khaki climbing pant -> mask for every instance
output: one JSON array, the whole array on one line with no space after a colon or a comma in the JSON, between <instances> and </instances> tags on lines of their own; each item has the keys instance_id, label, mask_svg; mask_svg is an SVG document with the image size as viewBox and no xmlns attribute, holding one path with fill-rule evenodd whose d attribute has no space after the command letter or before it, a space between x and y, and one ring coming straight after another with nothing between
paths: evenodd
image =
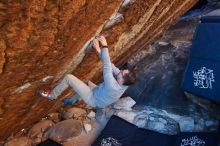
<instances>
[{"instance_id":1,"label":"khaki climbing pant","mask_svg":"<svg viewBox=\"0 0 220 146\"><path fill-rule=\"evenodd\" d=\"M95 107L94 101L92 97L92 90L96 85L93 83L89 81L88 84L88 85L73 75L71 74L67 74L63 79L52 91L52 93L56 99L65 89L67 89L69 86L78 94L74 96L74 98L78 98L81 97L84 101L87 104L93 107Z\"/></svg>"}]
</instances>

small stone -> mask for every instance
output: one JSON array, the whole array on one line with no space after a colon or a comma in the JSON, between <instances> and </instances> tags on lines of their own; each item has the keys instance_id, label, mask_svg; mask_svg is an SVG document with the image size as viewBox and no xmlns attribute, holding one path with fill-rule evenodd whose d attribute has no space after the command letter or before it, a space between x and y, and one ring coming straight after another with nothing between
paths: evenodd
<instances>
[{"instance_id":1,"label":"small stone","mask_svg":"<svg viewBox=\"0 0 220 146\"><path fill-rule=\"evenodd\" d=\"M94 119L96 115L97 114L93 111L92 111L86 116L90 118L90 119Z\"/></svg>"},{"instance_id":2,"label":"small stone","mask_svg":"<svg viewBox=\"0 0 220 146\"><path fill-rule=\"evenodd\" d=\"M213 121L209 121L211 120L207 121L206 120L205 125L208 127L215 125L215 122Z\"/></svg>"},{"instance_id":3,"label":"small stone","mask_svg":"<svg viewBox=\"0 0 220 146\"><path fill-rule=\"evenodd\" d=\"M19 93L24 92L22 91L30 87L31 85L31 83L27 83L19 87L15 90L15 93Z\"/></svg>"},{"instance_id":4,"label":"small stone","mask_svg":"<svg viewBox=\"0 0 220 146\"><path fill-rule=\"evenodd\" d=\"M152 121L155 119L152 117L148 118Z\"/></svg>"},{"instance_id":5,"label":"small stone","mask_svg":"<svg viewBox=\"0 0 220 146\"><path fill-rule=\"evenodd\" d=\"M76 119L85 115L86 113L86 111L84 109L80 108L79 108L73 107L75 108L71 108L63 112L61 116L63 120L64 118L66 120L67 119L76 118Z\"/></svg>"},{"instance_id":6,"label":"small stone","mask_svg":"<svg viewBox=\"0 0 220 146\"><path fill-rule=\"evenodd\" d=\"M92 130L92 128L91 124L85 123L84 124L84 128L87 134L88 133Z\"/></svg>"},{"instance_id":7,"label":"small stone","mask_svg":"<svg viewBox=\"0 0 220 146\"><path fill-rule=\"evenodd\" d=\"M126 7L131 4L134 3L135 0L124 0L121 6L122 8Z\"/></svg>"},{"instance_id":8,"label":"small stone","mask_svg":"<svg viewBox=\"0 0 220 146\"><path fill-rule=\"evenodd\" d=\"M155 126L153 127L159 131L164 129L165 125L164 124L159 122L155 122L153 125Z\"/></svg>"},{"instance_id":9,"label":"small stone","mask_svg":"<svg viewBox=\"0 0 220 146\"><path fill-rule=\"evenodd\" d=\"M43 78L42 81L42 82L46 82L53 78L53 76L47 76Z\"/></svg>"},{"instance_id":10,"label":"small stone","mask_svg":"<svg viewBox=\"0 0 220 146\"><path fill-rule=\"evenodd\" d=\"M164 124L167 124L167 121L165 119L159 118L158 120Z\"/></svg>"},{"instance_id":11,"label":"small stone","mask_svg":"<svg viewBox=\"0 0 220 146\"><path fill-rule=\"evenodd\" d=\"M181 132L193 132L193 131L195 127L193 118L189 117L181 117L179 121L179 124Z\"/></svg>"},{"instance_id":12,"label":"small stone","mask_svg":"<svg viewBox=\"0 0 220 146\"><path fill-rule=\"evenodd\" d=\"M48 114L48 119L49 119L55 122L56 123L60 121L60 113L52 113Z\"/></svg>"},{"instance_id":13,"label":"small stone","mask_svg":"<svg viewBox=\"0 0 220 146\"><path fill-rule=\"evenodd\" d=\"M169 44L169 43L161 41L157 43L160 44L158 45L165 46Z\"/></svg>"}]
</instances>

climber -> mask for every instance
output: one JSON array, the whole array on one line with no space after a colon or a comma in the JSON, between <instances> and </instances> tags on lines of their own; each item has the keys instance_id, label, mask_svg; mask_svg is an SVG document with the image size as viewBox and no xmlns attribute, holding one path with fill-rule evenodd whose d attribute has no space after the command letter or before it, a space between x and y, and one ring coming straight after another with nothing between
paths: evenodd
<instances>
[{"instance_id":1,"label":"climber","mask_svg":"<svg viewBox=\"0 0 220 146\"><path fill-rule=\"evenodd\" d=\"M103 108L109 105L118 100L128 87L130 85L134 84L136 79L136 77L134 72L135 71L126 69L124 70L120 70L111 63L109 55L107 42L104 36L99 36L101 37L96 37L93 41L93 46L98 53L101 60L103 64L103 74L104 82L100 84L93 88L91 88L86 84L73 75L69 74L65 76L63 80L52 90L46 90L42 89L38 91L39 95L46 98L50 100L54 100L66 89L70 86L84 101L84 102L90 106L95 107ZM64 105L65 104L73 104L78 100L75 98L69 98L63 100Z\"/></svg>"}]
</instances>

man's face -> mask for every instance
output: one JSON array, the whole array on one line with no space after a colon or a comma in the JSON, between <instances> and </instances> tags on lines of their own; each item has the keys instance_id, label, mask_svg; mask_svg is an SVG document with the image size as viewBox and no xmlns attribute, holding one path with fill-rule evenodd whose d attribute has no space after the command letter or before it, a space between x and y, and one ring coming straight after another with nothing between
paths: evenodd
<instances>
[{"instance_id":1,"label":"man's face","mask_svg":"<svg viewBox=\"0 0 220 146\"><path fill-rule=\"evenodd\" d=\"M129 70L125 69L127 70L121 70L119 74L117 76L117 80L119 84L123 84L125 80L124 78L129 72Z\"/></svg>"}]
</instances>

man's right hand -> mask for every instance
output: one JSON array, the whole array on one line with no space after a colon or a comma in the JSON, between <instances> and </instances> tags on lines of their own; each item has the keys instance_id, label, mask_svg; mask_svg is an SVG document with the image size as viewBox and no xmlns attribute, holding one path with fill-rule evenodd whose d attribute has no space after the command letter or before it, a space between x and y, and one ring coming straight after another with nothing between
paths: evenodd
<instances>
[{"instance_id":1,"label":"man's right hand","mask_svg":"<svg viewBox=\"0 0 220 146\"><path fill-rule=\"evenodd\" d=\"M101 51L99 44L99 41L96 39L94 39L93 42L93 46L96 50L99 54Z\"/></svg>"},{"instance_id":2,"label":"man's right hand","mask_svg":"<svg viewBox=\"0 0 220 146\"><path fill-rule=\"evenodd\" d=\"M98 39L102 45L103 46L107 46L107 42L106 39L103 35L98 38Z\"/></svg>"}]
</instances>

